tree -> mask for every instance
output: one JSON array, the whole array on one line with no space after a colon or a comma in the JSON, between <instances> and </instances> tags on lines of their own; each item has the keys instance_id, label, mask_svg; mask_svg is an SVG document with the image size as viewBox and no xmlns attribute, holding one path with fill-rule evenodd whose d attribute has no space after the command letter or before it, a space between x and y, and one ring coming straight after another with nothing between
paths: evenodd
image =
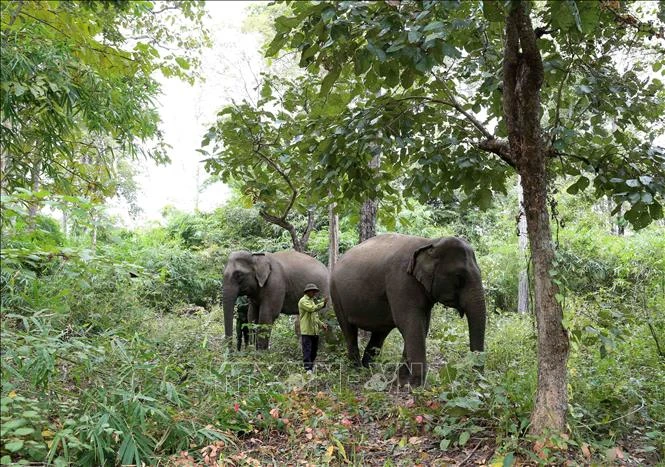
<instances>
[{"instance_id":1,"label":"tree","mask_svg":"<svg viewBox=\"0 0 665 467\"><path fill-rule=\"evenodd\" d=\"M156 72L190 81L195 80L200 48L207 44L207 33L201 26L203 3L173 1L156 3L144 1L132 2L123 0L115 2L34 2L14 1L2 2L1 11L2 78L1 135L3 143L0 181L6 193L22 187L36 191L43 188L56 195L85 195L98 200L112 196L119 191L115 181L120 161L144 155L159 161L166 161L165 148L158 128L159 118L153 99L158 95L159 85L154 76Z\"/></svg>"},{"instance_id":2,"label":"tree","mask_svg":"<svg viewBox=\"0 0 665 467\"><path fill-rule=\"evenodd\" d=\"M294 249L302 252L306 250L309 237L316 222L318 210L328 209L328 205L320 201L326 199L328 195L311 182L314 171L309 155L312 147L301 143L311 131L305 125L308 115L325 113L324 102L317 101L313 88L315 80L308 81L283 79L265 73L261 91L262 97L256 105L245 100L239 104L230 104L219 111L217 123L209 129L202 142L203 147L212 146L207 150L201 150L206 156L206 170L228 183L235 183L243 194L259 207L261 216L267 221L284 229L289 233ZM299 231L293 219L306 218L305 226Z\"/></svg>"},{"instance_id":3,"label":"tree","mask_svg":"<svg viewBox=\"0 0 665 467\"><path fill-rule=\"evenodd\" d=\"M320 181L335 180L340 195L373 195L377 190L391 192L390 182L400 171L408 174L405 191L424 200L462 188L471 201L484 208L490 204L493 192L504 192L507 175L517 172L521 177L535 283L534 288L538 335L538 389L531 419L531 433L539 435L565 431L568 339L563 325L548 207L551 201L550 182L558 175L577 177L567 191L573 194L593 186L595 197L610 195L618 206L629 205L623 216L637 229L661 217L665 183L663 150L653 145L654 137L662 130L665 111L662 80L643 71L663 72L663 6L656 19L656 5L620 2L470 2L404 1L388 0L384 2L289 2L294 15L275 19L277 33L268 49L268 55L283 49L300 51L300 64L313 74L326 72L319 94L334 96L338 85L353 90L348 111L340 113L335 124L328 123L313 156L320 161L329 160L334 154L355 152L371 138L380 143L386 156L371 190L358 183L369 171L358 163L327 164L327 173ZM339 174L353 165L346 183ZM366 89L384 94L367 94Z\"/></svg>"},{"instance_id":4,"label":"tree","mask_svg":"<svg viewBox=\"0 0 665 467\"><path fill-rule=\"evenodd\" d=\"M359 241L360 243L376 235L376 225L378 205L377 199L369 198L362 203L360 211L359 232ZM380 165L380 153L377 152L372 158L369 164L370 169L378 169Z\"/></svg>"}]
</instances>

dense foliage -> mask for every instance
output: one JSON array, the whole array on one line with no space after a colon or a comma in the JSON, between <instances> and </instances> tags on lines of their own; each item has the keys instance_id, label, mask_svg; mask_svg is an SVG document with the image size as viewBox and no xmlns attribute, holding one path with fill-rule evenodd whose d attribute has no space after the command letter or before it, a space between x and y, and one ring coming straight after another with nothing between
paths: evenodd
<instances>
[{"instance_id":1,"label":"dense foliage","mask_svg":"<svg viewBox=\"0 0 665 467\"><path fill-rule=\"evenodd\" d=\"M663 155L652 141L663 125L662 5L626 2L530 2L544 62L543 125L548 147L548 207L553 227L554 266L548 271L569 339L566 432L543 438L529 433L538 381L536 312L516 314L518 266L524 262L515 234L519 203L510 159L498 146L485 147L490 129L503 144L508 130L501 118L503 21L517 2L400 1L366 2L288 2L270 10L254 6L254 28L270 39L266 54L296 51L304 72L265 74L257 103L235 103L224 108L205 137L208 170L235 186L235 199L211 213L185 213L166 207L160 224L129 230L107 214L101 201L124 190L131 196L135 156L164 157L153 100L159 90L154 73L193 80L200 46L207 42L200 2L88 2L2 2L2 127L0 275L0 464L109 465L251 465L306 462L318 464L565 464L654 464L665 460L665 226L662 219ZM224 264L231 250L280 251L294 245L294 232L306 233L305 251L327 264L329 228L323 214L332 200L338 203L341 254L357 242L358 207L367 197L379 199L379 230L428 236L460 235L472 242L482 271L488 305L487 353L469 354L466 323L437 304L427 343L431 370L426 387L407 391L389 385L403 349L400 334L392 332L374 368L359 370L348 367L340 340L326 339L313 378L302 375L300 348L289 317L277 320L268 352L228 352L218 302ZM652 23L640 21L644 14L655 15ZM368 163L380 155L380 168Z\"/></svg>"},{"instance_id":2,"label":"dense foliage","mask_svg":"<svg viewBox=\"0 0 665 467\"><path fill-rule=\"evenodd\" d=\"M237 201L210 214L188 214L165 209L164 226L130 231L107 224L95 248L90 248L90 230L81 229L66 238L52 219L40 216L34 231L20 219L3 231L2 306L2 459L79 463L88 465L153 462L173 456L201 461L207 456L240 457L238 445L251 457L268 461L273 454L253 450L247 439L279 436L286 447L312 442L311 462L370 461L374 443L360 435L367 426L377 431L377 441L408 459L420 462L418 443L434 443L439 454L458 461L484 437L496 440L496 450L487 457L497 459L531 456L520 444L531 408L535 377L533 317L513 314L517 288L513 267L518 257L514 232L516 197L511 189L490 211L458 210L454 204L428 206L414 203L398 223L398 231L429 236L460 234L473 240L486 284L490 312L485 372L481 376L470 369L465 324L449 311L437 308L428 346L433 359L429 386L410 395L387 390L387 371L400 359L401 337L393 332L380 360L385 367L370 373L347 373L342 347L325 347L321 361L334 367L307 384L299 375L299 349L288 318L278 320L272 349L266 356L249 351L234 355L226 354L217 299L224 260L231 249L279 250L289 246L289 239L261 218L256 209L245 209ZM626 236L611 235L606 204L591 210L589 204L564 193L560 196L559 215L567 224L558 231L560 271L567 328L572 335L571 383L574 393L570 408L571 437L548 449L547 461L555 461L566 448L581 462L604 461L619 454L634 459L659 459L665 446L662 357L665 323L661 310L665 307L665 246L662 225ZM312 253L326 260L326 224L312 235ZM346 249L356 241L355 223L343 221L342 244ZM12 257L12 250L46 251L56 245L58 254ZM292 420L300 420L313 430L306 431ZM294 460L303 453L287 450ZM272 367L275 356L284 364Z\"/></svg>"},{"instance_id":3,"label":"dense foliage","mask_svg":"<svg viewBox=\"0 0 665 467\"><path fill-rule=\"evenodd\" d=\"M201 27L202 3L173 1L158 3L122 0L99 2L73 1L63 2L13 1L1 2L2 133L3 149L0 175L3 188L8 191L21 187L38 191L41 186L53 194L75 195L101 199L115 195L119 190L120 166L122 159L135 159L141 154L156 160L167 160L165 143L158 127L159 117L154 101L160 90L155 73L191 80L195 79L201 46L207 43L206 31Z\"/></svg>"}]
</instances>

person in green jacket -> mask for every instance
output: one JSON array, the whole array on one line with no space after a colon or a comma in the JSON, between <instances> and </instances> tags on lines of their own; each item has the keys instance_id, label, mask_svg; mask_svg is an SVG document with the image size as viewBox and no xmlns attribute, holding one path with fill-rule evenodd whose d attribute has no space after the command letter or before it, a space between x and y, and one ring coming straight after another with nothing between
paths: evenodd
<instances>
[{"instance_id":1,"label":"person in green jacket","mask_svg":"<svg viewBox=\"0 0 665 467\"><path fill-rule=\"evenodd\" d=\"M327 296L322 300L315 299L319 292L319 288L314 283L310 283L305 286L303 297L298 302L300 324L301 338L303 353L304 368L308 373L312 371L317 354L319 339L318 332L322 323L318 315L318 311L325 307L327 303Z\"/></svg>"}]
</instances>

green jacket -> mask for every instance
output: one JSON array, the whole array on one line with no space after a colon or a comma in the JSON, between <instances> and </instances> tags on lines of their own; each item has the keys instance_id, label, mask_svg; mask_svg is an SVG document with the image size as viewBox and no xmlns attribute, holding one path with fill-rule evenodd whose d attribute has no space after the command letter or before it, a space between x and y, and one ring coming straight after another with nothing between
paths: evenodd
<instances>
[{"instance_id":1,"label":"green jacket","mask_svg":"<svg viewBox=\"0 0 665 467\"><path fill-rule=\"evenodd\" d=\"M323 300L317 303L306 295L304 295L300 300L298 304L300 323L300 331L302 335L318 335L319 327L321 322L317 312L325 306Z\"/></svg>"}]
</instances>

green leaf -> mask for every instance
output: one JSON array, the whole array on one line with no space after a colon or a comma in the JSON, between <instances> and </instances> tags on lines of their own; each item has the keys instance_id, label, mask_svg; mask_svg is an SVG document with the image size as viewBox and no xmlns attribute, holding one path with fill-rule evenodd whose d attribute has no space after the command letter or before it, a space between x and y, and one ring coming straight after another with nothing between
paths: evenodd
<instances>
[{"instance_id":1,"label":"green leaf","mask_svg":"<svg viewBox=\"0 0 665 467\"><path fill-rule=\"evenodd\" d=\"M187 70L190 68L190 64L188 60L182 57L176 57L175 60L176 62L182 69Z\"/></svg>"},{"instance_id":2,"label":"green leaf","mask_svg":"<svg viewBox=\"0 0 665 467\"><path fill-rule=\"evenodd\" d=\"M384 83L386 88L392 88L398 85L400 81L399 69L397 63L393 62L386 62L387 68L384 74Z\"/></svg>"},{"instance_id":3,"label":"green leaf","mask_svg":"<svg viewBox=\"0 0 665 467\"><path fill-rule=\"evenodd\" d=\"M353 57L354 67L354 71L356 75L361 75L365 73L370 67L371 63L371 54L366 48L361 48L355 53Z\"/></svg>"},{"instance_id":4,"label":"green leaf","mask_svg":"<svg viewBox=\"0 0 665 467\"><path fill-rule=\"evenodd\" d=\"M367 50L368 50L381 62L385 61L387 56L385 51L371 42L368 41L367 46Z\"/></svg>"},{"instance_id":5,"label":"green leaf","mask_svg":"<svg viewBox=\"0 0 665 467\"><path fill-rule=\"evenodd\" d=\"M30 427L24 427L16 429L12 433L16 436L25 436L31 434L35 432L35 429Z\"/></svg>"},{"instance_id":6,"label":"green leaf","mask_svg":"<svg viewBox=\"0 0 665 467\"><path fill-rule=\"evenodd\" d=\"M334 68L326 75L322 81L321 86L320 95L323 96L327 95L335 82L339 76L342 68Z\"/></svg>"},{"instance_id":7,"label":"green leaf","mask_svg":"<svg viewBox=\"0 0 665 467\"><path fill-rule=\"evenodd\" d=\"M659 203L654 201L653 204L649 204L649 213L652 219L654 220L658 220L662 218L663 218L663 211L662 207Z\"/></svg>"},{"instance_id":8,"label":"green leaf","mask_svg":"<svg viewBox=\"0 0 665 467\"><path fill-rule=\"evenodd\" d=\"M16 452L23 448L24 442L23 440L15 440L5 444L5 448L9 451L12 452Z\"/></svg>"},{"instance_id":9,"label":"green leaf","mask_svg":"<svg viewBox=\"0 0 665 467\"><path fill-rule=\"evenodd\" d=\"M590 182L590 181L587 177L583 176L582 176L566 190L568 191L567 192L571 194L576 194L581 191L583 191L589 186Z\"/></svg>"},{"instance_id":10,"label":"green leaf","mask_svg":"<svg viewBox=\"0 0 665 467\"><path fill-rule=\"evenodd\" d=\"M427 32L437 30L443 30L444 26L442 22L440 21L433 21L425 26L423 29L423 32Z\"/></svg>"},{"instance_id":11,"label":"green leaf","mask_svg":"<svg viewBox=\"0 0 665 467\"><path fill-rule=\"evenodd\" d=\"M488 21L495 22L503 22L505 18L505 15L502 8L502 2L495 0L483 0L482 5L483 14Z\"/></svg>"},{"instance_id":12,"label":"green leaf","mask_svg":"<svg viewBox=\"0 0 665 467\"><path fill-rule=\"evenodd\" d=\"M460 434L458 442L460 446L462 446L466 445L466 444L470 438L470 433L467 431L465 431Z\"/></svg>"},{"instance_id":13,"label":"green leaf","mask_svg":"<svg viewBox=\"0 0 665 467\"><path fill-rule=\"evenodd\" d=\"M277 32L281 33L289 31L295 27L300 24L301 20L297 17L293 17L279 16L274 21L276 28Z\"/></svg>"},{"instance_id":14,"label":"green leaf","mask_svg":"<svg viewBox=\"0 0 665 467\"><path fill-rule=\"evenodd\" d=\"M491 206L492 202L492 192L487 189L480 189L477 196L478 202L478 207L483 210L487 209Z\"/></svg>"},{"instance_id":15,"label":"green leaf","mask_svg":"<svg viewBox=\"0 0 665 467\"><path fill-rule=\"evenodd\" d=\"M421 39L422 35L423 34L416 30L410 30L408 33L407 38L409 43L417 43Z\"/></svg>"},{"instance_id":16,"label":"green leaf","mask_svg":"<svg viewBox=\"0 0 665 467\"><path fill-rule=\"evenodd\" d=\"M414 70L410 67L404 67L402 71L400 78L400 83L404 89L409 89L414 82L415 78L415 74Z\"/></svg>"},{"instance_id":17,"label":"green leaf","mask_svg":"<svg viewBox=\"0 0 665 467\"><path fill-rule=\"evenodd\" d=\"M509 452L504 458L503 463L503 467L511 467L515 462L514 454L513 452Z\"/></svg>"}]
</instances>

